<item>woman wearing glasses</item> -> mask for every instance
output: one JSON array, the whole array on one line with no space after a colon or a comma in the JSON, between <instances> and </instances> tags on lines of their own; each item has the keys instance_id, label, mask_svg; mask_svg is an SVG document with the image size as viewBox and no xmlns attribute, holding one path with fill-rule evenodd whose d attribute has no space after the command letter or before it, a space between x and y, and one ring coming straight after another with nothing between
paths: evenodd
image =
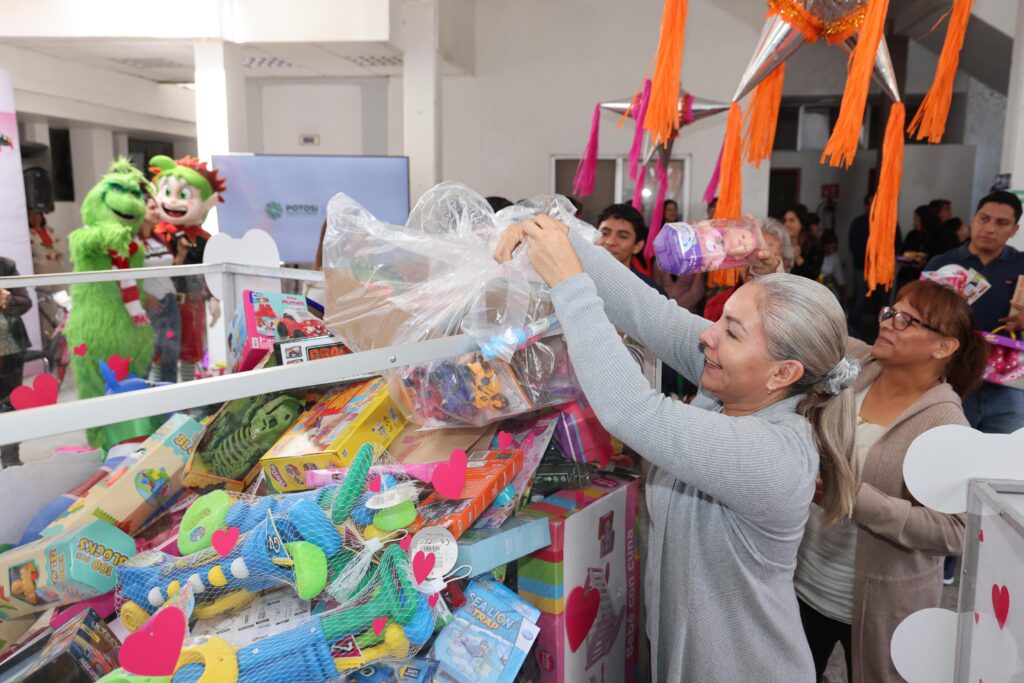
<instances>
[{"instance_id":1,"label":"woman wearing glasses","mask_svg":"<svg viewBox=\"0 0 1024 683\"><path fill-rule=\"evenodd\" d=\"M836 642L842 642L851 682L902 681L890 659L890 640L897 625L912 612L941 604L943 557L962 553L964 522L962 515L946 515L921 506L905 489L902 463L913 439L934 427L947 424L967 425L960 399L980 383L988 352L983 339L975 333L971 308L951 289L929 281L915 281L901 289L893 306L879 312L880 333L873 347L851 339L847 351L861 362L863 369L854 386L857 414L853 464L859 480L852 519L824 528L821 509L814 503L798 557L795 583L804 625L819 681Z\"/></svg>"}]
</instances>

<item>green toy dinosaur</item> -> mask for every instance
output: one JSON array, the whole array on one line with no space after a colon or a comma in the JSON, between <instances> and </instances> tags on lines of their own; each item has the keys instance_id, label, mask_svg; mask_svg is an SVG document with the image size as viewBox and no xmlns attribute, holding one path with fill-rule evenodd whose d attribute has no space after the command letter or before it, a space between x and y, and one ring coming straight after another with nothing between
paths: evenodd
<instances>
[{"instance_id":1,"label":"green toy dinosaur","mask_svg":"<svg viewBox=\"0 0 1024 683\"><path fill-rule=\"evenodd\" d=\"M104 395L105 383L100 371L99 361L108 359L114 354L131 359L130 371L140 377L147 377L152 358L153 332L142 304L142 281L126 280L118 282L84 283L71 285L72 308L65 332L69 347L75 349L71 362L80 399ZM142 267L145 255L144 249L134 239L143 221L146 206L143 188L152 189L144 175L126 159L120 157L86 196L81 211L84 226L71 232L68 239L69 249L75 272ZM99 429L89 429L87 435L91 444L100 445Z\"/></svg>"}]
</instances>

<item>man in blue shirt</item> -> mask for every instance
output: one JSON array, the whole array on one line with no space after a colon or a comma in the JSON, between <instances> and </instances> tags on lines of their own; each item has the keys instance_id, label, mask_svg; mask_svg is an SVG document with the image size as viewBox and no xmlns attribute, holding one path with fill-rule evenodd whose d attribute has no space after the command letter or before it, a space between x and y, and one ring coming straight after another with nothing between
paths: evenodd
<instances>
[{"instance_id":1,"label":"man in blue shirt","mask_svg":"<svg viewBox=\"0 0 1024 683\"><path fill-rule=\"evenodd\" d=\"M955 264L974 269L983 275L992 287L972 305L976 330L988 331L1004 325L1011 332L1024 329L1024 312L1012 313L1010 304L1019 276L1024 275L1024 254L1006 243L1017 233L1022 213L1022 203L1016 195L1003 191L994 191L982 199L971 222L969 242L934 258L927 264L927 270L934 270L946 265ZM964 412L973 427L985 433L1011 433L1024 426L1024 391L987 382L964 399Z\"/></svg>"}]
</instances>

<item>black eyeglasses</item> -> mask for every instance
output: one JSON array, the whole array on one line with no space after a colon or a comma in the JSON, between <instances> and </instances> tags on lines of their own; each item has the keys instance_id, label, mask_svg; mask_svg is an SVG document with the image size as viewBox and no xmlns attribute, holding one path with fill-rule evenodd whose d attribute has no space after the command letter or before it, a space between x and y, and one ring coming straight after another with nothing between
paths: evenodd
<instances>
[{"instance_id":1,"label":"black eyeglasses","mask_svg":"<svg viewBox=\"0 0 1024 683\"><path fill-rule=\"evenodd\" d=\"M905 312L886 306L880 310L878 317L879 324L889 319L893 319L893 328L898 331L906 330L912 324L917 324L927 329L937 333L942 334L937 328Z\"/></svg>"}]
</instances>

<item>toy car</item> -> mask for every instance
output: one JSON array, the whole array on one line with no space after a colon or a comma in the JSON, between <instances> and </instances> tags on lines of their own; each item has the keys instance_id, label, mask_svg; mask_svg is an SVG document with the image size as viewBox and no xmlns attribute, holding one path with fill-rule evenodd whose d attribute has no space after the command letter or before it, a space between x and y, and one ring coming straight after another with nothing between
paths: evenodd
<instances>
[{"instance_id":1,"label":"toy car","mask_svg":"<svg viewBox=\"0 0 1024 683\"><path fill-rule=\"evenodd\" d=\"M328 330L322 321L309 314L304 315L300 313L292 312L283 315L277 322L277 335L279 339L293 339L328 335Z\"/></svg>"}]
</instances>

